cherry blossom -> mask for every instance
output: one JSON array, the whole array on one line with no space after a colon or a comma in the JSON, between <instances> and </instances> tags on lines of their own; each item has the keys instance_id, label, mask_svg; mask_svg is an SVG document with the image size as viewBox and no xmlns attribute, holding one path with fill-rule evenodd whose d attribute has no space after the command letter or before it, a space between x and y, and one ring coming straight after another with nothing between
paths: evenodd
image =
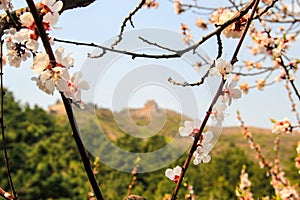
<instances>
[{"instance_id":1,"label":"cherry blossom","mask_svg":"<svg viewBox=\"0 0 300 200\"><path fill-rule=\"evenodd\" d=\"M236 194L239 199L253 200L253 195L250 190L251 184L251 182L248 177L248 173L246 171L246 166L244 165L241 171L240 179L240 183L239 186L236 190Z\"/></svg>"},{"instance_id":2,"label":"cherry blossom","mask_svg":"<svg viewBox=\"0 0 300 200\"><path fill-rule=\"evenodd\" d=\"M216 60L215 59L215 64L214 64L215 66L210 69L209 74L210 75L215 75L220 76L225 79L228 79L233 69L233 67L230 63L225 61L221 58L220 58Z\"/></svg>"},{"instance_id":3,"label":"cherry blossom","mask_svg":"<svg viewBox=\"0 0 300 200\"><path fill-rule=\"evenodd\" d=\"M221 122L224 120L224 112L227 107L225 104L218 104L214 105L211 113L211 117L214 121L215 120L220 123Z\"/></svg>"},{"instance_id":4,"label":"cherry blossom","mask_svg":"<svg viewBox=\"0 0 300 200\"><path fill-rule=\"evenodd\" d=\"M295 200L300 198L295 188L290 186L286 186L288 187L284 187L279 193L280 198L283 200Z\"/></svg>"},{"instance_id":5,"label":"cherry blossom","mask_svg":"<svg viewBox=\"0 0 300 200\"><path fill-rule=\"evenodd\" d=\"M176 183L179 179L180 175L182 171L182 168L180 166L176 166L174 169L170 169L170 168L165 171L165 176L168 177L168 178Z\"/></svg>"},{"instance_id":6,"label":"cherry blossom","mask_svg":"<svg viewBox=\"0 0 300 200\"><path fill-rule=\"evenodd\" d=\"M295 159L295 166L298 170L298 174L300 174L300 142L298 142L297 151L298 155Z\"/></svg>"},{"instance_id":7,"label":"cherry blossom","mask_svg":"<svg viewBox=\"0 0 300 200\"><path fill-rule=\"evenodd\" d=\"M210 142L213 137L213 133L209 131L210 132L207 132L203 133L197 145L197 148L193 155L194 157L194 162L193 160L194 165L197 165L201 163L206 163L210 162L211 158L211 157L209 154L213 147L213 146Z\"/></svg>"},{"instance_id":8,"label":"cherry blossom","mask_svg":"<svg viewBox=\"0 0 300 200\"><path fill-rule=\"evenodd\" d=\"M39 88L40 89L48 94L53 94L55 88L57 88L59 91L64 92L68 90L69 89L68 86L67 82L70 78L67 68L57 67L44 71L37 79L36 77L32 78L32 80L37 82L37 85Z\"/></svg>"},{"instance_id":9,"label":"cherry blossom","mask_svg":"<svg viewBox=\"0 0 300 200\"><path fill-rule=\"evenodd\" d=\"M245 28L249 15L247 14L240 19L231 24L222 31L223 34L228 38L240 38ZM220 8L212 14L210 18L210 22L215 24L217 25L221 25L228 21L229 20L234 16L236 12L230 11L232 10Z\"/></svg>"},{"instance_id":10,"label":"cherry blossom","mask_svg":"<svg viewBox=\"0 0 300 200\"><path fill-rule=\"evenodd\" d=\"M26 12L24 13L20 16L20 20L22 24L23 25L27 27L33 27L34 23L35 25L34 19L31 13L30 12Z\"/></svg>"},{"instance_id":11,"label":"cherry blossom","mask_svg":"<svg viewBox=\"0 0 300 200\"><path fill-rule=\"evenodd\" d=\"M49 25L54 25L58 22L59 16L59 12L62 8L63 7L63 3L62 1L48 0L43 0L41 3L41 4L43 8L41 12L44 13L46 13L43 19L43 20L45 23L49 23Z\"/></svg>"},{"instance_id":12,"label":"cherry blossom","mask_svg":"<svg viewBox=\"0 0 300 200\"><path fill-rule=\"evenodd\" d=\"M159 3L154 0L146 0L145 4L143 5L147 8L156 8L154 9L158 8L159 4Z\"/></svg>"},{"instance_id":13,"label":"cherry blossom","mask_svg":"<svg viewBox=\"0 0 300 200\"><path fill-rule=\"evenodd\" d=\"M44 53L37 53L35 57L34 56L33 66L31 68L34 72L36 74L43 72L46 68L47 69L50 63L50 60L48 54Z\"/></svg>"},{"instance_id":14,"label":"cherry blossom","mask_svg":"<svg viewBox=\"0 0 300 200\"><path fill-rule=\"evenodd\" d=\"M24 44L18 43L13 42L11 37L8 37L6 42L7 52L7 59L9 63L10 66L19 67L20 67L21 61L26 61L28 57L29 58L31 57L31 53L27 51L27 50Z\"/></svg>"},{"instance_id":15,"label":"cherry blossom","mask_svg":"<svg viewBox=\"0 0 300 200\"><path fill-rule=\"evenodd\" d=\"M11 0L0 0L0 9L3 10L1 9L7 10L11 10L12 8Z\"/></svg>"},{"instance_id":16,"label":"cherry blossom","mask_svg":"<svg viewBox=\"0 0 300 200\"><path fill-rule=\"evenodd\" d=\"M24 29L22 29L14 34L12 37L12 39L16 41L16 42L26 46L27 49L36 52L39 46L39 44L36 39L38 39L34 37L36 36L32 37L32 35L35 35L35 32L31 30L23 28Z\"/></svg>"},{"instance_id":17,"label":"cherry blossom","mask_svg":"<svg viewBox=\"0 0 300 200\"><path fill-rule=\"evenodd\" d=\"M246 95L249 91L249 87L250 88L249 84L245 82L244 82L240 84L240 88Z\"/></svg>"},{"instance_id":18,"label":"cherry blossom","mask_svg":"<svg viewBox=\"0 0 300 200\"><path fill-rule=\"evenodd\" d=\"M232 81L228 84L227 82L225 85L225 87L223 91L222 102L224 103L228 102L228 106L230 106L232 102L232 99L237 99L241 98L242 94L241 90L240 90L236 88L235 88L237 84L237 82L236 81Z\"/></svg>"},{"instance_id":19,"label":"cherry blossom","mask_svg":"<svg viewBox=\"0 0 300 200\"><path fill-rule=\"evenodd\" d=\"M202 29L207 29L207 25L205 21L201 18L197 18L196 21L196 23L195 23L197 27L201 28Z\"/></svg>"},{"instance_id":20,"label":"cherry blossom","mask_svg":"<svg viewBox=\"0 0 300 200\"><path fill-rule=\"evenodd\" d=\"M240 177L240 183L239 188L241 189L245 189L250 187L251 186L251 182L248 177L248 173L244 171L246 170L244 169L242 169Z\"/></svg>"},{"instance_id":21,"label":"cherry blossom","mask_svg":"<svg viewBox=\"0 0 300 200\"><path fill-rule=\"evenodd\" d=\"M184 123L184 127L180 127L179 129L179 133L182 137L191 136L195 133L198 132L201 125L201 121L199 120L196 120L192 121L185 121Z\"/></svg>"},{"instance_id":22,"label":"cherry blossom","mask_svg":"<svg viewBox=\"0 0 300 200\"><path fill-rule=\"evenodd\" d=\"M272 133L281 134L286 134L291 133L292 129L291 128L291 123L289 119L285 118L284 119L280 121L272 120L274 123L273 127L272 128Z\"/></svg>"},{"instance_id":23,"label":"cherry blossom","mask_svg":"<svg viewBox=\"0 0 300 200\"><path fill-rule=\"evenodd\" d=\"M259 79L257 80L256 81L256 85L257 89L262 91L264 88L266 84L266 80L264 79Z\"/></svg>"},{"instance_id":24,"label":"cherry blossom","mask_svg":"<svg viewBox=\"0 0 300 200\"><path fill-rule=\"evenodd\" d=\"M69 53L67 56L63 56L64 54L64 49L63 47L59 47L55 52L55 54L56 62L57 62L59 66L63 66L68 68L72 67L74 63L74 60L70 55Z\"/></svg>"},{"instance_id":25,"label":"cherry blossom","mask_svg":"<svg viewBox=\"0 0 300 200\"><path fill-rule=\"evenodd\" d=\"M87 90L89 89L89 85L87 81L83 80L82 81L82 76L83 76L81 72L77 72L72 75L70 80L68 82L67 80L68 88L64 93L67 98L71 98L76 102L80 102L81 100L81 90Z\"/></svg>"},{"instance_id":26,"label":"cherry blossom","mask_svg":"<svg viewBox=\"0 0 300 200\"><path fill-rule=\"evenodd\" d=\"M181 3L180 0L175 0L173 5L174 7L175 12L176 14L180 14L186 10L183 8Z\"/></svg>"},{"instance_id":27,"label":"cherry blossom","mask_svg":"<svg viewBox=\"0 0 300 200\"><path fill-rule=\"evenodd\" d=\"M272 38L269 34L264 31L258 30L256 28L252 28L250 32L250 33L254 46L248 46L251 50L252 54L256 55L259 54L265 54L270 56L274 60L279 57L288 50L289 46L289 43L294 41L296 39L295 38L294 34L286 35L285 33L282 38L280 37L276 37Z\"/></svg>"}]
</instances>

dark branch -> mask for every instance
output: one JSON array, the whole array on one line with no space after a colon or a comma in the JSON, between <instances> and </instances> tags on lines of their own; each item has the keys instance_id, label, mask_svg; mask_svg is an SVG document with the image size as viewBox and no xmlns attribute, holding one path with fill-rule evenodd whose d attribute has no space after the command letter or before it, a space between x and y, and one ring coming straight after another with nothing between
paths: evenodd
<instances>
[{"instance_id":1,"label":"dark branch","mask_svg":"<svg viewBox=\"0 0 300 200\"><path fill-rule=\"evenodd\" d=\"M14 199L17 200L18 198L18 197L12 178L11 171L10 167L8 154L7 149L6 139L5 134L5 130L6 128L4 122L4 99L5 93L3 83L3 64L2 60L3 56L3 42L1 37L0 36L1 43L1 47L0 45L1 50L0 55L0 73L1 79L0 83L1 97L1 106L0 104L1 109L0 124L2 140L3 152L6 166L6 170L9 183L11 189L13 193L13 197L10 199Z\"/></svg>"},{"instance_id":2,"label":"dark branch","mask_svg":"<svg viewBox=\"0 0 300 200\"><path fill-rule=\"evenodd\" d=\"M182 170L179 178L174 189L171 200L175 200L177 199L177 195L188 167L193 155L197 148L197 144L200 138L208 120L212 111L213 107L216 103L219 97L222 93L224 84L225 84L226 80L222 79L222 80L214 97L208 109L200 127L199 130L194 137L194 141L187 157L183 166L182 165ZM259 0L252 0L254 1L248 3L247 5L251 5L251 8L253 5L253 8L248 21L247 22L245 29L239 41L231 59L231 64L233 65L237 60L237 56L243 42L245 38L247 32L253 19L253 17L255 13L259 3ZM239 13L236 14L239 15Z\"/></svg>"},{"instance_id":3,"label":"dark branch","mask_svg":"<svg viewBox=\"0 0 300 200\"><path fill-rule=\"evenodd\" d=\"M124 50L118 50L111 48L106 47L92 43L88 43L71 41L59 39L54 39L54 41L72 44L76 45L85 46L96 47L101 49L104 51L108 51L132 56L133 59L138 57L149 58L161 59L164 58L176 58L180 57L184 54L191 51L194 53L199 46L212 37L217 34L219 34L227 27L247 14L254 4L254 1L251 1L243 7L240 12L237 12L233 17L223 24L219 26L212 32L207 35L202 37L198 42L193 45L181 50L174 50L175 53L169 54L163 54L157 55L141 53L137 53L131 52Z\"/></svg>"},{"instance_id":4,"label":"dark branch","mask_svg":"<svg viewBox=\"0 0 300 200\"><path fill-rule=\"evenodd\" d=\"M20 8L20 9L13 11L7 13L0 16L0 30L1 30L0 34L2 35L4 30L17 26L20 27L22 26L19 20L19 18L24 12L28 12L29 10L29 8ZM68 0L62 0L63 4L63 7L61 11L60 10L61 13L67 10L76 8L88 6L96 0L72 0L74 1ZM37 9L40 9L40 3L39 3L37 4L36 5Z\"/></svg>"},{"instance_id":5,"label":"dark branch","mask_svg":"<svg viewBox=\"0 0 300 200\"><path fill-rule=\"evenodd\" d=\"M134 27L134 25L132 21L132 17L141 9L144 4L145 4L146 0L141 0L138 6L131 12L129 14L124 20L122 24L120 32L117 39L114 43L114 44L111 45L111 48L114 48L120 41L121 43L122 38L127 22L130 21L131 26Z\"/></svg>"},{"instance_id":6,"label":"dark branch","mask_svg":"<svg viewBox=\"0 0 300 200\"><path fill-rule=\"evenodd\" d=\"M91 185L94 191L95 195L98 200L104 200L104 198L99 187L94 174L92 168L89 158L83 143L80 136L80 132L77 126L77 124L72 108L70 100L65 97L63 93L60 93L64 104L65 108L69 121L71 127L73 132L73 137L75 141L81 157L84 166ZM33 1L34 0L26 0L34 19L40 36L46 51L49 56L49 58L52 62L56 63L54 54L51 47L48 37L46 33L40 16L37 10Z\"/></svg>"},{"instance_id":7,"label":"dark branch","mask_svg":"<svg viewBox=\"0 0 300 200\"><path fill-rule=\"evenodd\" d=\"M153 58L157 59L166 58L176 58L181 57L181 54L176 53L170 54L153 54L137 53L124 50L113 49L108 47L103 46L93 43L88 43L71 41L54 38L54 41L59 42L81 46L85 46L96 47L101 49L104 51L108 51L123 54L131 56L133 59L136 58L140 57L147 58ZM175 52L177 52L176 50Z\"/></svg>"}]
</instances>

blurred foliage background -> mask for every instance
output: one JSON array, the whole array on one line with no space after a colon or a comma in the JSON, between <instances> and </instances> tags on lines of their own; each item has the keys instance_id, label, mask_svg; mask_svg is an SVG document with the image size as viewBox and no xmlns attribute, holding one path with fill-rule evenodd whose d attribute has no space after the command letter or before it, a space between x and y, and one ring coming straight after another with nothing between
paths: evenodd
<instances>
[{"instance_id":1,"label":"blurred foliage background","mask_svg":"<svg viewBox=\"0 0 300 200\"><path fill-rule=\"evenodd\" d=\"M82 164L65 115L50 113L36 106L32 108L28 105L22 105L16 100L11 92L6 91L4 109L8 150L13 177L20 199L30 200L35 199L88 199L88 192L91 190ZM235 188L238 184L242 165L246 164L255 199L267 195L271 196L275 193L269 183L271 179L265 175L265 171L260 168L252 151L248 146L247 142L235 127L224 132L212 152L213 160L208 164L190 167L184 181L194 186L195 196L199 199L225 199L235 199ZM168 113L168 120L162 132L155 136L142 140L124 133L116 127L110 110L104 109L99 109L99 118L105 125L104 131L111 137L113 142L121 148L134 152L148 152L163 147L177 131L178 127L174 126L180 117L173 113ZM164 176L166 168L149 173L137 174L137 181L131 193L144 196L149 200L162 200L165 195L171 193L175 184ZM112 169L104 165L99 164L97 178L104 195L107 200L125 199L132 175ZM282 138L281 153L282 165L287 177L291 180L292 184L300 186L299 175L294 165L296 143L300 139L300 135L289 135ZM274 136L270 133L257 133L253 134L257 141L262 147L262 152L270 160L274 158L273 143ZM9 191L3 155L0 154L0 185ZM174 167L184 162L185 154L180 159L168 167ZM144 124L147 119L135 117L134 122ZM180 192L179 199L184 199L184 195L189 192L183 188ZM124 164L133 169L134 160ZM88 124L87 119L85 129L90 128L93 133L93 127ZM90 154L92 163L95 158ZM118 153L113 159L118 160ZM140 167L144 167L142 161Z\"/></svg>"}]
</instances>

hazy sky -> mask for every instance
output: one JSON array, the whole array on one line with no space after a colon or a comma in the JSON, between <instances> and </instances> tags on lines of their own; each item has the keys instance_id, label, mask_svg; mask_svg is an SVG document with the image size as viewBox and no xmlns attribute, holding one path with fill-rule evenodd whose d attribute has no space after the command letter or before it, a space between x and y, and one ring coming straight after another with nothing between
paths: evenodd
<instances>
[{"instance_id":1,"label":"hazy sky","mask_svg":"<svg viewBox=\"0 0 300 200\"><path fill-rule=\"evenodd\" d=\"M99 66L102 76L95 82L88 77L84 77L92 84L96 84L94 102L104 107L109 107L116 110L122 109L121 105L135 107L141 107L149 99L155 99L159 106L186 112L194 118L202 118L211 98L213 88L210 84L215 84L216 80L202 87L190 89L186 88L176 88L167 82L168 77L172 75L178 78L183 78L191 82L197 81L201 74L198 73L182 59L167 61L154 61L143 59L137 59L133 62L129 56L118 55L106 66ZM118 33L125 16L137 5L139 1L98 0L89 7L65 12L61 15L60 20L57 26L63 29L51 32L56 37L62 39L109 44ZM238 125L235 113L238 108L244 117L247 124L254 126L270 128L271 124L269 118L281 119L287 117L294 119L290 112L290 105L287 99L287 94L282 83L267 88L262 92L253 90L238 101L234 101L232 106L228 109L225 124L231 126ZM30 62L26 62L18 69L9 66L5 66L5 86L12 90L17 99L23 103L27 102L31 105L37 104L45 108L54 103L60 96L56 93L52 96L45 94L36 87L34 82L30 80L34 75L30 68ZM142 9L133 19L136 29L149 28L154 29L158 28L180 33L180 22L188 23L189 27L194 27L195 15L187 14L180 16L175 15L172 3L166 0L158 1L160 5L158 9ZM93 52L94 48L88 48L56 43L56 47L63 46L75 59L75 67L71 71L75 72L82 68L86 69L87 52ZM206 54L212 59L217 55L215 40L211 41L203 45L201 53ZM229 60L232 54L231 50L238 40L224 41L224 48L225 52L223 58ZM196 39L208 32L193 28L192 33ZM143 86L134 85L134 88L129 88L128 83L138 84L138 78L149 81ZM242 50L240 54L241 58L248 56L248 51ZM19 1L13 1L17 7L24 5ZM177 35L170 32L170 35L160 36L169 38ZM121 94L127 89L127 100ZM128 23L125 30L134 30ZM195 95L193 101L189 101L190 95ZM210 1L217 6L220 1ZM147 69L145 74L137 69ZM190 102L198 102L196 107ZM150 47L149 52L155 52ZM103 61L93 61L99 64ZM299 88L299 80L297 83Z\"/></svg>"}]
</instances>

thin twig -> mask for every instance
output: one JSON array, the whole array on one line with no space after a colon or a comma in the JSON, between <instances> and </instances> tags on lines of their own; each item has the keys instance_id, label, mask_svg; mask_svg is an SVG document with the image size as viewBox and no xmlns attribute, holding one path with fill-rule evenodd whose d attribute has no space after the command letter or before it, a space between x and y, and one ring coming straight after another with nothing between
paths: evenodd
<instances>
[{"instance_id":1,"label":"thin twig","mask_svg":"<svg viewBox=\"0 0 300 200\"><path fill-rule=\"evenodd\" d=\"M177 58L188 52L193 51L193 53L195 53L197 48L206 41L215 35L220 33L227 27L234 22L238 20L244 16L246 14L247 14L250 9L254 4L254 1L250 1L250 2L246 4L243 8L241 8L240 12L237 12L233 17L223 24L218 26L215 30L205 36L202 37L198 42L193 45L181 50L179 50L173 51L176 53L168 54L162 54L156 55L154 54L136 53L124 50L118 50L106 47L92 43L77 42L73 41L65 40L54 38L54 41L83 46L97 47L103 50L112 52L119 53L132 56L132 60L138 57L149 58L162 59L167 58Z\"/></svg>"},{"instance_id":2,"label":"thin twig","mask_svg":"<svg viewBox=\"0 0 300 200\"><path fill-rule=\"evenodd\" d=\"M280 58L280 63L286 74L287 78L289 81L294 91L296 96L297 96L299 101L300 101L300 94L294 82L294 79L291 78L289 71L285 65L283 60L281 56Z\"/></svg>"},{"instance_id":3,"label":"thin twig","mask_svg":"<svg viewBox=\"0 0 300 200\"><path fill-rule=\"evenodd\" d=\"M140 36L138 38L147 44L157 47L161 49L176 53L176 50L166 47L165 47L161 45L156 42L152 42Z\"/></svg>"},{"instance_id":4,"label":"thin twig","mask_svg":"<svg viewBox=\"0 0 300 200\"><path fill-rule=\"evenodd\" d=\"M245 126L245 123L242 118L239 111L237 113L237 119L238 119L240 123L240 127L243 129L243 133L244 137L248 140L252 150L253 148L256 153L256 156L258 159L260 166L267 169L267 174L269 174L282 184L283 186L287 186L288 185L288 181L287 183L284 178L280 173L280 171L274 170L273 171L274 163L267 161L266 157L262 154L260 145L255 141L252 135L252 134L247 126Z\"/></svg>"},{"instance_id":5,"label":"thin twig","mask_svg":"<svg viewBox=\"0 0 300 200\"><path fill-rule=\"evenodd\" d=\"M292 92L289 85L289 81L287 79L286 82L285 87L288 93L288 98L291 104L291 111L294 112L298 125L300 125L300 118L299 113L296 108L296 104L297 105L294 100L292 94Z\"/></svg>"},{"instance_id":6,"label":"thin twig","mask_svg":"<svg viewBox=\"0 0 300 200\"><path fill-rule=\"evenodd\" d=\"M273 71L275 69L273 68L268 68L264 69L264 70L252 73L247 73L237 72L233 72L231 73L237 75L242 76L254 76L258 75L263 74L269 71Z\"/></svg>"},{"instance_id":7,"label":"thin twig","mask_svg":"<svg viewBox=\"0 0 300 200\"><path fill-rule=\"evenodd\" d=\"M0 83L1 97L1 112L0 121L2 140L3 152L6 166L6 170L10 187L12 191L13 195L13 199L17 200L18 198L17 192L14 185L12 178L10 167L8 154L7 149L7 145L5 135L5 130L6 128L4 122L4 99L5 93L3 85L3 64L2 60L3 56L3 42L2 37L0 38L1 42L1 47L0 57L1 55L0 62L0 73L1 79Z\"/></svg>"},{"instance_id":8,"label":"thin twig","mask_svg":"<svg viewBox=\"0 0 300 200\"><path fill-rule=\"evenodd\" d=\"M157 59L166 58L177 58L182 56L176 53L172 54L153 54L137 53L124 50L113 49L108 47L103 46L93 43L77 42L73 41L65 40L54 38L54 41L63 43L72 44L80 46L86 46L99 48L103 50L103 51L107 51L111 52L118 53L131 56L133 60L134 59L139 57L146 58L153 58Z\"/></svg>"},{"instance_id":9,"label":"thin twig","mask_svg":"<svg viewBox=\"0 0 300 200\"><path fill-rule=\"evenodd\" d=\"M264 10L255 16L254 19L260 18L261 16L268 12L268 10L272 8L273 6L274 8L275 3L279 1L277 0L273 0L271 4L264 8Z\"/></svg>"},{"instance_id":10,"label":"thin twig","mask_svg":"<svg viewBox=\"0 0 300 200\"><path fill-rule=\"evenodd\" d=\"M95 195L98 200L104 200L104 198L99 187L94 174L92 168L89 157L87 153L83 143L80 136L80 132L77 126L77 124L72 108L70 100L65 97L63 93L60 93L63 101L70 125L72 129L73 133L72 135L76 143L84 166L91 185L94 191ZM51 62L56 63L54 54L53 53L48 37L46 33L39 14L37 10L33 1L34 0L26 0L34 19L40 36L43 43L45 49L50 58Z\"/></svg>"},{"instance_id":11,"label":"thin twig","mask_svg":"<svg viewBox=\"0 0 300 200\"><path fill-rule=\"evenodd\" d=\"M134 23L133 25L132 17L141 9L144 4L145 4L146 0L141 0L137 7L131 12L129 14L124 20L122 24L120 32L117 39L111 46L112 49L119 43L122 41L123 37L122 37L127 23L129 20L131 25L134 29Z\"/></svg>"},{"instance_id":12,"label":"thin twig","mask_svg":"<svg viewBox=\"0 0 300 200\"><path fill-rule=\"evenodd\" d=\"M188 167L192 157L194 153L197 148L197 144L200 138L208 120L212 111L213 107L216 103L219 97L223 92L223 87L226 81L227 80L223 79L222 80L214 97L208 109L200 127L198 132L195 134L194 141L187 157L182 168L182 170L171 197L171 200L175 200L177 199L177 195ZM248 3L247 5L253 5L252 11L245 27L245 29L240 39L234 52L230 63L233 65L237 60L237 56L245 37L248 30L259 3L259 0L255 0L253 1Z\"/></svg>"},{"instance_id":13,"label":"thin twig","mask_svg":"<svg viewBox=\"0 0 300 200\"><path fill-rule=\"evenodd\" d=\"M174 85L182 86L184 87L191 86L189 87L199 86L203 84L205 80L208 76L209 74L209 70L216 65L213 64L215 63L213 63L206 72L205 75L203 75L199 81L194 83L188 83L187 81L183 82L178 82L174 80L170 77L169 76L168 81Z\"/></svg>"}]
</instances>

